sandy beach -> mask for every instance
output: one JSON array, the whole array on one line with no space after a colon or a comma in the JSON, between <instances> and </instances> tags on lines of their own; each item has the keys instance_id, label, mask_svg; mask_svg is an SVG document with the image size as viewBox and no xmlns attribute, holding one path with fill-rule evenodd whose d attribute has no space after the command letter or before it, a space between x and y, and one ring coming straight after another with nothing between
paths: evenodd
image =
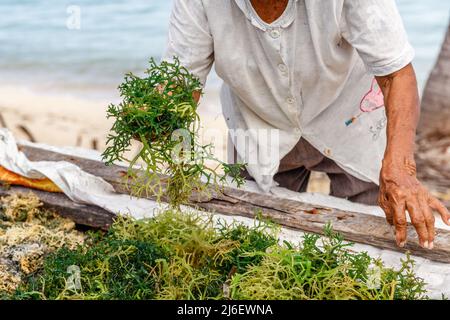
<instances>
[{"instance_id":1,"label":"sandy beach","mask_svg":"<svg viewBox=\"0 0 450 320\"><path fill-rule=\"evenodd\" d=\"M112 123L106 119L106 112L107 102L84 100L69 96L48 95L34 92L29 89L17 87L0 87L0 110L5 126L13 132L17 139L21 139L58 146L75 146L100 150L104 147L106 135Z\"/></svg>"},{"instance_id":2,"label":"sandy beach","mask_svg":"<svg viewBox=\"0 0 450 320\"><path fill-rule=\"evenodd\" d=\"M1 124L12 131L17 138L57 146L74 146L99 150L104 150L107 135L113 122L106 118L106 109L111 101L79 98L67 95L60 95L39 93L24 87L5 86L0 88L0 113L3 119ZM225 160L226 126L221 115L220 104L217 91L210 91L205 94L200 107L203 129L207 132L214 129L214 134L224 132L223 138L216 135L200 133L205 139L214 138L219 157Z\"/></svg>"}]
</instances>

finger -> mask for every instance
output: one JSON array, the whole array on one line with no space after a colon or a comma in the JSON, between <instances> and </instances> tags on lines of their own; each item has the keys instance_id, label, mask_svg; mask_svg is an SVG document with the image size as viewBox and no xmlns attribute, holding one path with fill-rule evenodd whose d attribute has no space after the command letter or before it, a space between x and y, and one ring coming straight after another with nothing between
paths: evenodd
<instances>
[{"instance_id":1,"label":"finger","mask_svg":"<svg viewBox=\"0 0 450 320\"><path fill-rule=\"evenodd\" d=\"M419 205L416 200L410 200L407 204L407 209L411 218L411 222L415 228L417 232L419 239L419 243L421 247L428 249L428 231L426 225L425 218Z\"/></svg>"},{"instance_id":2,"label":"finger","mask_svg":"<svg viewBox=\"0 0 450 320\"><path fill-rule=\"evenodd\" d=\"M430 202L430 207L435 210L439 213L444 223L450 226L450 214L448 210L439 200L434 197L430 197L429 204Z\"/></svg>"},{"instance_id":3,"label":"finger","mask_svg":"<svg viewBox=\"0 0 450 320\"><path fill-rule=\"evenodd\" d=\"M381 207L385 214L387 222L391 225L393 226L394 224L394 211L389 204L389 203L384 193L380 192L379 196L378 201L379 206Z\"/></svg>"},{"instance_id":4,"label":"finger","mask_svg":"<svg viewBox=\"0 0 450 320\"><path fill-rule=\"evenodd\" d=\"M405 204L406 203L402 202L396 204L392 206L393 214L394 215L393 220L395 228L395 232L396 240L398 246L403 248L406 244L407 238L407 222L405 208Z\"/></svg>"},{"instance_id":5,"label":"finger","mask_svg":"<svg viewBox=\"0 0 450 320\"><path fill-rule=\"evenodd\" d=\"M425 222L428 234L428 249L431 249L430 250L434 248L435 230L435 218L430 206L429 207L428 194L427 196L422 198L420 204L421 209L425 219Z\"/></svg>"}]
</instances>

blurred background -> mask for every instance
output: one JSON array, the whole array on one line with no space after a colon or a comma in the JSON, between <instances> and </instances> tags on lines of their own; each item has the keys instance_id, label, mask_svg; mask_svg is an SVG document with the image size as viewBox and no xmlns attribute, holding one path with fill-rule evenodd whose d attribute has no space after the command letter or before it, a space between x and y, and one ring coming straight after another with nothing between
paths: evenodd
<instances>
[{"instance_id":1,"label":"blurred background","mask_svg":"<svg viewBox=\"0 0 450 320\"><path fill-rule=\"evenodd\" d=\"M105 117L107 104L120 100L116 89L126 72L142 73L150 57L159 58L164 50L169 16L172 4L170 0L0 0L0 125L8 127L18 138L60 146L77 146L102 150L111 124ZM425 87L426 81L436 61L449 23L450 0L396 0L411 41L417 52L415 63L421 90ZM218 96L220 81L213 73L208 80L206 95L201 104L203 126L221 130L225 128L222 118ZM219 139L214 133L218 156L225 158L226 135Z\"/></svg>"}]
</instances>

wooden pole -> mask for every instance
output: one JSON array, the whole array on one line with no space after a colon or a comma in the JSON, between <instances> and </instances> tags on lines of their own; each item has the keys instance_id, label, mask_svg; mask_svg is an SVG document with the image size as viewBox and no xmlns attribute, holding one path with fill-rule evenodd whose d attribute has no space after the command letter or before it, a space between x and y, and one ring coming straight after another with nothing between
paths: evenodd
<instances>
[{"instance_id":1,"label":"wooden pole","mask_svg":"<svg viewBox=\"0 0 450 320\"><path fill-rule=\"evenodd\" d=\"M355 213L328 208L318 207L298 201L278 198L274 196L243 191L231 188L223 188L221 192L211 192L210 196L192 204L195 208L232 216L241 216L253 218L260 215L285 227L308 232L323 234L324 227L331 222L334 230L342 234L346 240L401 252L409 251L413 254L436 261L450 263L450 232L442 229L437 230L434 251L423 249L419 246L414 228L410 225L408 229L408 243L404 249L398 248L395 243L392 229L386 222L384 218L360 213ZM127 169L119 166L105 166L102 162L69 156L32 147L20 147L30 160L37 161L68 161L78 166L85 171L102 178L114 186L117 192L127 194L126 181ZM78 223L107 229L111 223L113 217L95 207L91 206L78 207L79 205L73 204L63 195L56 196L40 192L36 192L41 199L60 213L73 219ZM20 188L13 188L12 191L20 191ZM60 197L65 197L65 201L61 201Z\"/></svg>"},{"instance_id":2,"label":"wooden pole","mask_svg":"<svg viewBox=\"0 0 450 320\"><path fill-rule=\"evenodd\" d=\"M32 190L24 187L16 186L12 186L10 187L0 187L0 196L6 196L19 193L28 194L26 193L33 192L41 201L45 208L53 211L64 217L72 220L77 224L99 229L108 230L113 222L115 215L103 209L96 206L87 205L75 203L62 193L53 193L36 190Z\"/></svg>"}]
</instances>

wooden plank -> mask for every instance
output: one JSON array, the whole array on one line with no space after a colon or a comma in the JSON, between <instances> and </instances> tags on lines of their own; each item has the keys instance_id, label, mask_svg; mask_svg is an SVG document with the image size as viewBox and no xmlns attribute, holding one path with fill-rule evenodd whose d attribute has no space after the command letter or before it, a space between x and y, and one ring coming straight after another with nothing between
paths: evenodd
<instances>
[{"instance_id":1,"label":"wooden plank","mask_svg":"<svg viewBox=\"0 0 450 320\"><path fill-rule=\"evenodd\" d=\"M66 195L58 193L52 193L35 190L17 186L12 186L7 188L3 187L0 187L0 196L6 196L19 193L27 194L27 193L32 192L41 200L44 205L44 207L55 212L64 217L72 220L77 224L105 230L108 230L112 223L115 215L103 209L96 206L87 205L75 203L69 199Z\"/></svg>"},{"instance_id":2,"label":"wooden plank","mask_svg":"<svg viewBox=\"0 0 450 320\"><path fill-rule=\"evenodd\" d=\"M197 204L197 206L208 211L216 212L232 216L238 215L253 218L259 214L263 217L291 229L319 234L323 234L324 229L327 224L331 223L335 231L343 235L346 240L358 243L371 245L377 247L405 253L409 251L414 255L419 256L435 261L446 263L450 263L450 232L442 229L437 229L435 243L435 247L432 251L424 249L419 246L416 233L413 227L409 224L408 233L408 242L404 248L400 248L396 246L393 230L391 226L387 224L384 218L358 213L354 213L332 209L319 209L312 207L304 212L288 213L268 208L263 208L246 203L232 204L214 199L210 202Z\"/></svg>"},{"instance_id":3,"label":"wooden plank","mask_svg":"<svg viewBox=\"0 0 450 320\"><path fill-rule=\"evenodd\" d=\"M413 254L436 261L450 263L450 232L438 228L435 243L435 247L432 251L424 249L419 246L414 228L410 225L408 229L408 237L409 241L404 249L396 247L392 227L387 224L384 218L365 214L340 211L330 208L321 208L297 201L278 198L274 196L243 191L230 188L223 188L222 193L212 192L210 197L197 202L194 207L212 212L220 213L232 216L254 217L258 214L283 226L298 230L322 234L327 223L332 223L334 231L342 233L346 240L401 252L409 251ZM68 161L77 165L87 172L103 178L114 186L118 193L128 193L125 183L126 168L115 166L108 167L100 162L74 157L30 147L21 147L22 151L32 160L37 161L41 160L52 161Z\"/></svg>"}]
</instances>

